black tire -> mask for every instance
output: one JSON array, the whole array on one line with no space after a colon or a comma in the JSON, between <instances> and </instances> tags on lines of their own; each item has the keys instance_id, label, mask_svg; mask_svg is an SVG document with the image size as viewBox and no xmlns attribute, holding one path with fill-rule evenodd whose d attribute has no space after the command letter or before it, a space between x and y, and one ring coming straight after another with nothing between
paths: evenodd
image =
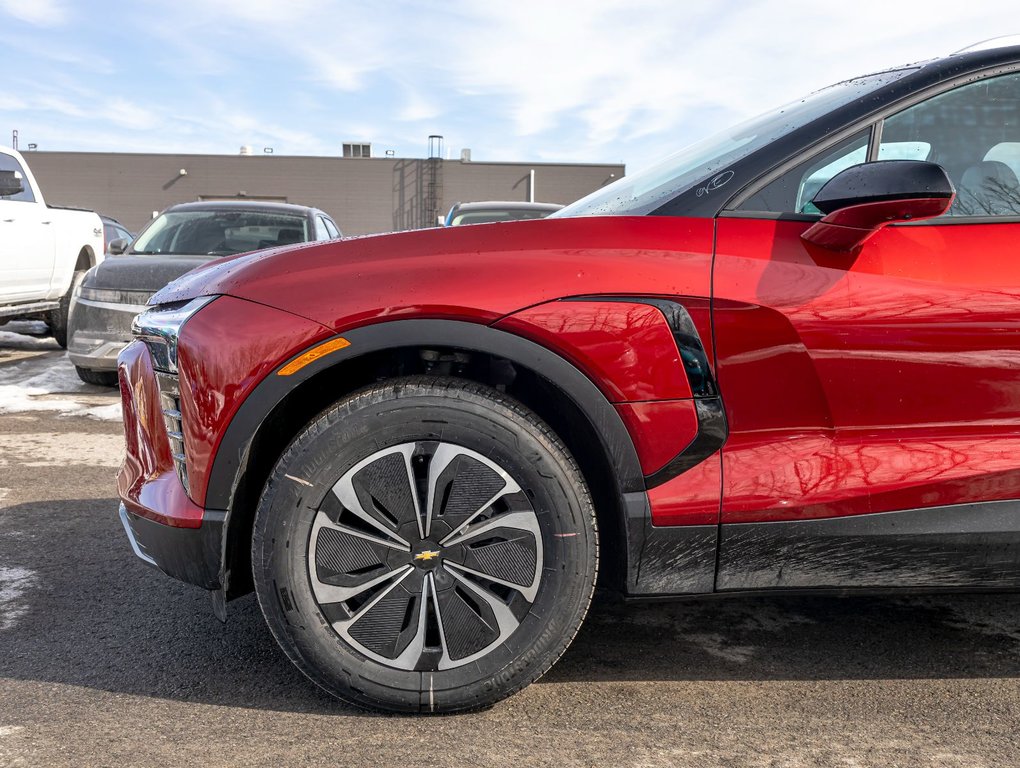
<instances>
[{"instance_id":1,"label":"black tire","mask_svg":"<svg viewBox=\"0 0 1020 768\"><path fill-rule=\"evenodd\" d=\"M415 377L385 382L349 396L320 415L299 434L279 460L263 492L254 521L252 560L256 594L270 629L286 654L304 674L331 694L357 705L386 711L443 713L485 708L523 688L544 674L567 648L585 617L594 588L599 553L594 510L583 476L562 442L536 415L516 401L488 387L454 379ZM379 578L389 580L369 591L363 585ZM333 598L362 590L336 603Z\"/></svg>"},{"instance_id":2,"label":"black tire","mask_svg":"<svg viewBox=\"0 0 1020 768\"><path fill-rule=\"evenodd\" d=\"M75 369L78 376L82 381L88 384L106 387L118 387L118 375L116 371L90 369L81 367L76 365Z\"/></svg>"},{"instance_id":3,"label":"black tire","mask_svg":"<svg viewBox=\"0 0 1020 768\"><path fill-rule=\"evenodd\" d=\"M60 347L66 349L68 342L68 322L70 311L70 304L75 291L84 277L86 270L78 270L74 272L71 284L66 294L60 300L59 308L49 312L47 319L52 335Z\"/></svg>"}]
</instances>

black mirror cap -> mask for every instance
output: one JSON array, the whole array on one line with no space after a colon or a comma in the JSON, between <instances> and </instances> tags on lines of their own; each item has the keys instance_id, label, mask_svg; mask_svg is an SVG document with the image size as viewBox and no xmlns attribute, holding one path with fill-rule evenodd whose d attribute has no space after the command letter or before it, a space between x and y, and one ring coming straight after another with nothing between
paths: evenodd
<instances>
[{"instance_id":1,"label":"black mirror cap","mask_svg":"<svg viewBox=\"0 0 1020 768\"><path fill-rule=\"evenodd\" d=\"M838 173L819 190L812 202L824 215L851 206L897 200L924 199L952 199L955 194L955 189L945 170L938 164L926 161L910 160L884 160L852 166Z\"/></svg>"},{"instance_id":2,"label":"black mirror cap","mask_svg":"<svg viewBox=\"0 0 1020 768\"><path fill-rule=\"evenodd\" d=\"M129 239L123 238L117 238L110 241L107 247L107 252L112 255L116 255L123 254L127 249L130 243Z\"/></svg>"},{"instance_id":3,"label":"black mirror cap","mask_svg":"<svg viewBox=\"0 0 1020 768\"><path fill-rule=\"evenodd\" d=\"M8 171L0 171L0 197L12 196L20 193L24 191L24 180L19 172L6 170Z\"/></svg>"}]
</instances>

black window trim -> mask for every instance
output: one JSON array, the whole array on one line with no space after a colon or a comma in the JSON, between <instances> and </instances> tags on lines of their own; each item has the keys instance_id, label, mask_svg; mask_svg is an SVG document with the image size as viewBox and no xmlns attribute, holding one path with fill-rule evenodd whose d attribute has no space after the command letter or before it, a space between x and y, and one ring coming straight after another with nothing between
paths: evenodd
<instances>
[{"instance_id":1,"label":"black window trim","mask_svg":"<svg viewBox=\"0 0 1020 768\"><path fill-rule=\"evenodd\" d=\"M867 129L871 131L867 162L874 162L877 157L884 119L926 100L967 84L1003 75L1020 73L1020 61L971 71L957 77L940 82L885 106L868 116L825 137L751 181L739 190L721 207L717 216L727 218L788 219L793 212L743 211L738 207L783 174L856 133ZM935 223L944 224L949 218L979 220L959 223L976 223L1003 222L1007 217L983 216L941 217L936 219L912 223L905 226L923 226ZM811 216L804 221L818 221L822 216L805 214L792 214Z\"/></svg>"}]
</instances>

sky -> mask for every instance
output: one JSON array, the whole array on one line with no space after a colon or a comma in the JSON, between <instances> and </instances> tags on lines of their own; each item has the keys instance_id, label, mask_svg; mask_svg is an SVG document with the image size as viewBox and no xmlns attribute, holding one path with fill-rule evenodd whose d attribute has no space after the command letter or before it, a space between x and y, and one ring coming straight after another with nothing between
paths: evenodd
<instances>
[{"instance_id":1,"label":"sky","mask_svg":"<svg viewBox=\"0 0 1020 768\"><path fill-rule=\"evenodd\" d=\"M797 0L584 0L482 0L339 2L320 0L130 0L0 0L0 144L9 145L15 128L22 151L32 142L41 150L236 154L242 145L293 155L338 155L344 141L371 141L375 156L425 157L430 134L441 134L450 157L469 147L475 160L541 162L625 162L630 172L711 133L836 81L901 64L944 55L990 37L1020 32L1020 4L1015 0L826 3Z\"/></svg>"}]
</instances>

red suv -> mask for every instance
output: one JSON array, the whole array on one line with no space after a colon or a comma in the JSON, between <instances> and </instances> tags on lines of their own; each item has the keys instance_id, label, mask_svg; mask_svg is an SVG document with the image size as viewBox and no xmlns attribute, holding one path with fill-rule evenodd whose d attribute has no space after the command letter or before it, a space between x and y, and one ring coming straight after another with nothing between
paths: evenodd
<instances>
[{"instance_id":1,"label":"red suv","mask_svg":"<svg viewBox=\"0 0 1020 768\"><path fill-rule=\"evenodd\" d=\"M222 619L226 601L254 588L273 634L298 668L329 692L360 705L401 711L456 711L488 705L534 681L562 655L584 618L596 581L636 598L777 590L905 590L1017 588L1020 576L1020 46L970 52L846 81L682 151L661 164L602 189L545 220L428 230L279 249L224 259L190 272L153 297L119 363L128 454L119 478L122 520L138 556L169 574L210 590Z\"/></svg>"}]
</instances>

